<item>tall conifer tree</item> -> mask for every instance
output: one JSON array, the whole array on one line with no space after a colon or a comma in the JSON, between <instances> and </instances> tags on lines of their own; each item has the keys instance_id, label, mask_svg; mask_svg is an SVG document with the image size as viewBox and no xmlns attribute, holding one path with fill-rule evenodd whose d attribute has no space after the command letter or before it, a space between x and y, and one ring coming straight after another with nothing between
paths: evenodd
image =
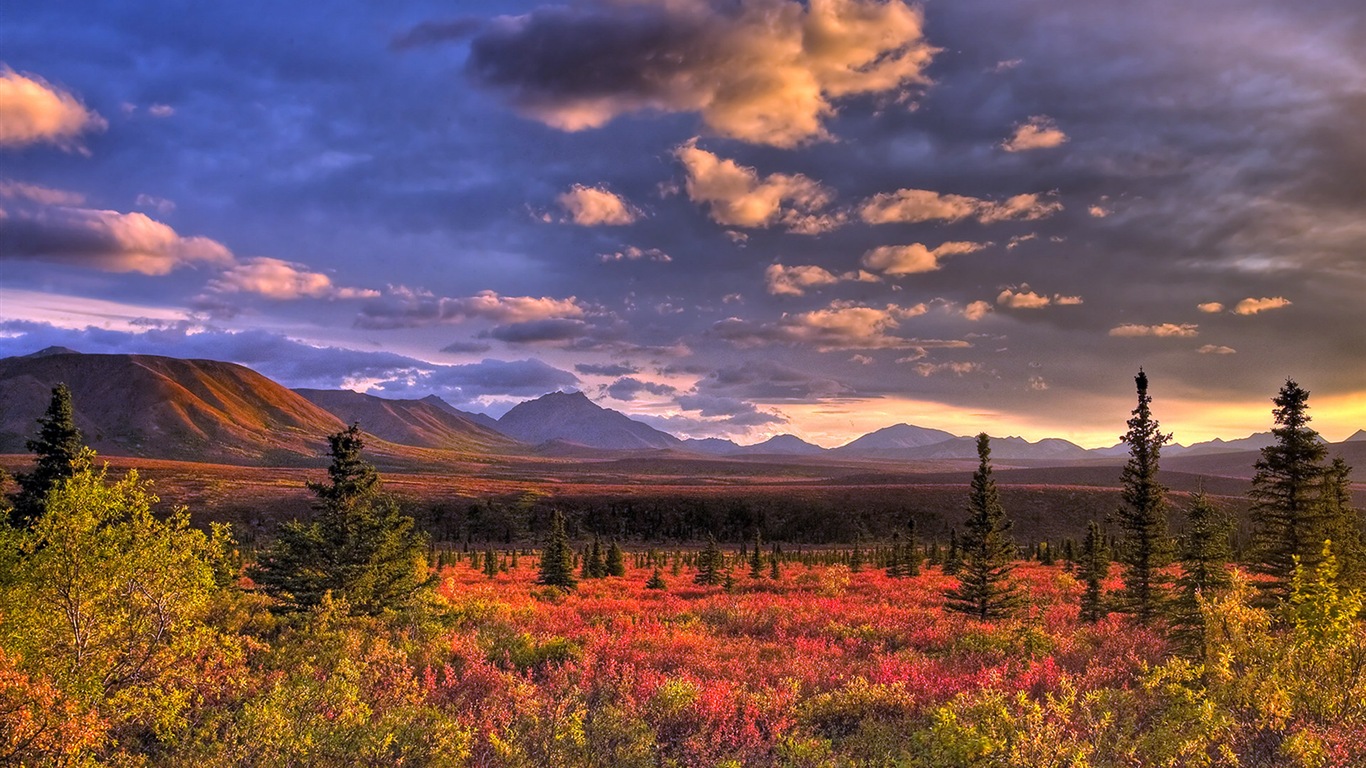
<instances>
[{"instance_id":1,"label":"tall conifer tree","mask_svg":"<svg viewBox=\"0 0 1366 768\"><path fill-rule=\"evenodd\" d=\"M574 565L574 556L566 533L563 515L558 509L553 512L548 540L542 552L537 583L569 590L573 589L578 585L573 573Z\"/></svg>"},{"instance_id":2,"label":"tall conifer tree","mask_svg":"<svg viewBox=\"0 0 1366 768\"><path fill-rule=\"evenodd\" d=\"M1260 458L1256 463L1251 492L1252 515L1257 528L1258 567L1270 577L1269 592L1281 599L1288 597L1297 557L1308 571L1316 565L1326 536L1321 495L1326 451L1316 431L1309 427L1308 392L1292 380L1287 380L1274 399L1274 443L1262 449Z\"/></svg>"},{"instance_id":3,"label":"tall conifer tree","mask_svg":"<svg viewBox=\"0 0 1366 768\"><path fill-rule=\"evenodd\" d=\"M79 470L90 465L90 454L82 442L82 436L74 422L74 409L71 392L65 383L52 388L50 402L43 416L38 418L39 430L36 437L26 442L26 449L35 454L34 467L30 472L16 474L15 479L20 489L11 499L10 522L17 527L28 526L41 515L45 498L60 482L73 476Z\"/></svg>"},{"instance_id":4,"label":"tall conifer tree","mask_svg":"<svg viewBox=\"0 0 1366 768\"><path fill-rule=\"evenodd\" d=\"M1228 563L1232 557L1230 539L1233 529L1232 520L1213 506L1205 494L1201 491L1193 496L1186 512L1186 529L1180 538L1180 560L1183 574L1177 579L1178 591L1174 623L1178 640L1190 650L1203 648L1204 624L1199 605L1199 597L1210 598L1217 592L1228 588L1232 583L1232 577L1228 570Z\"/></svg>"},{"instance_id":5,"label":"tall conifer tree","mask_svg":"<svg viewBox=\"0 0 1366 768\"><path fill-rule=\"evenodd\" d=\"M1078 563L1078 575L1084 585L1080 609L1080 618L1087 623L1097 623L1107 614L1103 597L1103 581L1108 575L1111 561L1104 536L1098 523L1093 520L1088 523L1087 534L1082 546L1080 559Z\"/></svg>"},{"instance_id":6,"label":"tall conifer tree","mask_svg":"<svg viewBox=\"0 0 1366 768\"><path fill-rule=\"evenodd\" d=\"M979 466L972 479L968 508L969 515L960 545L963 561L958 587L948 593L946 607L985 620L1007 616L1017 608L1022 598L1010 579L1017 548L1010 535L1011 523L1002 507L992 475L989 438L983 433L976 436Z\"/></svg>"},{"instance_id":7,"label":"tall conifer tree","mask_svg":"<svg viewBox=\"0 0 1366 768\"><path fill-rule=\"evenodd\" d=\"M1160 449L1172 436L1160 431L1158 422L1153 418L1146 374L1141 369L1135 378L1138 401L1127 424L1129 430L1120 438L1129 446L1130 457L1121 475L1123 505L1119 509L1119 523L1123 536L1119 555L1125 566L1122 608L1136 617L1140 623L1147 624L1157 617L1165 598L1165 580L1160 569L1170 562L1171 549L1166 518L1166 489L1158 480Z\"/></svg>"}]
</instances>

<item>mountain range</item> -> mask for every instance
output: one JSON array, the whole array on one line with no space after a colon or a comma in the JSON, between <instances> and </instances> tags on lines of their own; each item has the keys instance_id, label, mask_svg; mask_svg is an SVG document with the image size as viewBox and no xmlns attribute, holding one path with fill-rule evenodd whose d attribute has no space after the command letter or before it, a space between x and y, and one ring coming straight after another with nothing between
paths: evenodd
<instances>
[{"instance_id":1,"label":"mountain range","mask_svg":"<svg viewBox=\"0 0 1366 768\"><path fill-rule=\"evenodd\" d=\"M554 392L516 405L498 419L457 409L435 395L417 400L387 399L351 391L307 389L291 390L251 370L232 363L141 355L81 354L64 348L51 348L32 355L0 359L0 453L21 453L47 403L53 386L63 381L72 389L77 424L91 446L101 453L156 458L196 457L202 461L245 464L291 464L318 459L324 437L355 421L375 440L380 453L400 454L409 449L452 451L468 454L556 456L562 458L594 458L604 452L671 451L730 458L767 457L893 462L976 459L974 438L907 424L888 426L829 450L790 435L778 435L758 444L742 445L718 438L681 439L593 402L582 392ZM1088 460L1121 458L1128 453L1125 445L1089 450L1061 438L1029 442L1018 437L992 438L993 459L1064 464ZM1271 443L1270 432L1234 440L1165 447L1166 458L1252 451ZM1366 430L1360 430L1347 441L1366 441Z\"/></svg>"}]
</instances>

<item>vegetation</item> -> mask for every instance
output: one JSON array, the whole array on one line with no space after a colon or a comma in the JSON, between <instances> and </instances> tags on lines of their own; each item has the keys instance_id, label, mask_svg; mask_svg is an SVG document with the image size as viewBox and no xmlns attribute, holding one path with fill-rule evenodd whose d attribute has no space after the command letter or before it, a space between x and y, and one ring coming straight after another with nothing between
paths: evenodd
<instances>
[{"instance_id":1,"label":"vegetation","mask_svg":"<svg viewBox=\"0 0 1366 768\"><path fill-rule=\"evenodd\" d=\"M1153 418L1146 374L1141 369L1135 378L1138 402L1127 424L1128 430L1120 439L1129 446L1130 457L1121 474L1123 504L1117 517L1123 535L1118 557L1124 565L1124 587L1120 607L1136 616L1140 623L1147 624L1157 618L1165 601L1166 577L1160 569L1170 561L1170 551L1166 512L1166 489L1157 479L1161 447L1171 439L1171 435L1160 431L1158 422Z\"/></svg>"},{"instance_id":2,"label":"vegetation","mask_svg":"<svg viewBox=\"0 0 1366 768\"><path fill-rule=\"evenodd\" d=\"M10 519L12 525L20 527L32 523L41 513L46 496L64 480L90 465L91 454L84 446L81 434L74 422L74 410L71 393L66 384L59 384L52 389L50 403L43 416L37 420L40 428L36 437L26 442L26 449L35 454L34 467L30 472L17 474L15 478L20 490L11 498Z\"/></svg>"},{"instance_id":3,"label":"vegetation","mask_svg":"<svg viewBox=\"0 0 1366 768\"><path fill-rule=\"evenodd\" d=\"M914 534L890 547L864 540L854 549L769 549L767 579L756 538L747 578L734 576L715 537L702 549L626 550L612 539L601 562L610 577L575 582L574 543L558 510L548 517L544 548L501 553L492 545L439 551L434 569L425 568L426 543L383 497L356 431L333 434L329 482L313 484L319 519L286 527L251 568L259 590L243 579L227 529L196 530L184 509L161 507L144 479L83 466L53 484L25 525L0 525L0 765L55 766L423 765L442 766L1083 766L1182 765L1350 768L1366 753L1366 601L1346 577L1342 544L1325 537L1310 561L1294 558L1282 602L1265 606L1254 599L1257 581L1228 561L1228 521L1205 495L1191 498L1181 538L1173 628L1107 612L1106 594L1119 589L1100 524L1092 522L1071 566L1043 564L1052 546L1038 545L1039 562L1019 559L992 476L989 439L980 435L957 576L923 556ZM1322 530L1360 529L1360 513L1327 475L1348 470L1323 464L1315 496ZM385 572L405 586L390 604L376 610ZM308 530L308 544L289 541L290 531ZM407 570L384 552L408 552Z\"/></svg>"},{"instance_id":4,"label":"vegetation","mask_svg":"<svg viewBox=\"0 0 1366 768\"><path fill-rule=\"evenodd\" d=\"M401 513L393 500L379 495L379 478L373 467L361 457L364 444L356 424L329 437L331 462L328 470L329 482L308 484L318 498L318 518L310 522L291 521L281 526L272 545L262 553L249 572L262 591L276 600L280 609L298 611L311 610L330 598L353 611L371 615L404 608L429 581L425 557L428 545L426 535L416 529L413 519Z\"/></svg>"},{"instance_id":5,"label":"vegetation","mask_svg":"<svg viewBox=\"0 0 1366 768\"><path fill-rule=\"evenodd\" d=\"M1022 599L1010 579L1016 557L1016 547L1010 536L1011 524L1000 502L991 474L989 437L984 433L977 436L978 469L972 478L965 534L959 542L963 559L957 587L949 591L946 604L949 609L974 616L980 620L1007 617L1019 607Z\"/></svg>"}]
</instances>

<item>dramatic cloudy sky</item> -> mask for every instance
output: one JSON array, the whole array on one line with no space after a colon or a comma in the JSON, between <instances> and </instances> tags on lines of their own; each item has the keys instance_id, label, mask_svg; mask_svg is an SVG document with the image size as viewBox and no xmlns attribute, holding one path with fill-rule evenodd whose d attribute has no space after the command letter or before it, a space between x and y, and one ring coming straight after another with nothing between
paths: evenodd
<instances>
[{"instance_id":1,"label":"dramatic cloudy sky","mask_svg":"<svg viewBox=\"0 0 1366 768\"><path fill-rule=\"evenodd\" d=\"M1113 444L1133 403L1133 373L1148 370L1158 418L1184 442L1267 429L1271 397L1288 376L1307 386L1320 432L1339 440L1366 423L1366 13L1359 0L1160 0L1123 4L1060 0L613 0L344 3L9 3L0 24L0 354L23 354L56 343L87 352L135 351L240 361L293 386L351 387L389 396L441 395L458 406L499 414L517 400L569 388L685 436L724 435L748 442L786 431L829 446L890 423Z\"/></svg>"}]
</instances>

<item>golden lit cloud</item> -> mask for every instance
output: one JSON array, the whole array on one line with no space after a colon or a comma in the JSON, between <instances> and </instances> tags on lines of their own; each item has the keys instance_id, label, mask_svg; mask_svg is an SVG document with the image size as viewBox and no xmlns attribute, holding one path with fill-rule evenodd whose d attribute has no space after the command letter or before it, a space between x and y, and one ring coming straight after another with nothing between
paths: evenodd
<instances>
[{"instance_id":1,"label":"golden lit cloud","mask_svg":"<svg viewBox=\"0 0 1366 768\"><path fill-rule=\"evenodd\" d=\"M1026 283L1016 288L1007 288L1001 291L996 300L998 305L1014 309L1041 309L1052 305L1065 306L1083 304L1083 299L1079 296L1067 296L1056 294L1052 296L1042 295L1032 291Z\"/></svg>"},{"instance_id":2,"label":"golden lit cloud","mask_svg":"<svg viewBox=\"0 0 1366 768\"><path fill-rule=\"evenodd\" d=\"M231 267L209 283L209 290L216 293L251 293L278 300L291 300L305 297L339 299L373 298L381 295L376 290L336 287L328 275L310 271L303 265L272 258L260 257L247 260Z\"/></svg>"},{"instance_id":3,"label":"golden lit cloud","mask_svg":"<svg viewBox=\"0 0 1366 768\"><path fill-rule=\"evenodd\" d=\"M1281 308L1291 305L1291 301L1282 297L1273 297L1253 298L1249 297L1240 301L1233 307L1232 312L1239 315L1250 315Z\"/></svg>"},{"instance_id":4,"label":"golden lit cloud","mask_svg":"<svg viewBox=\"0 0 1366 768\"><path fill-rule=\"evenodd\" d=\"M1053 197L1034 193L1013 196L1000 203L956 194L945 194L923 189L901 189L893 193L880 193L865 201L859 210L860 219L869 224L916 223L931 221L956 221L973 218L983 224L1011 220L1036 220L1048 217L1061 210L1063 205Z\"/></svg>"},{"instance_id":5,"label":"golden lit cloud","mask_svg":"<svg viewBox=\"0 0 1366 768\"><path fill-rule=\"evenodd\" d=\"M983 243L960 241L948 241L932 249L919 242L903 246L880 246L865 253L862 258L862 264L869 269L880 271L888 275L904 275L934 271L941 268L940 260L944 257L975 252L985 247Z\"/></svg>"},{"instance_id":6,"label":"golden lit cloud","mask_svg":"<svg viewBox=\"0 0 1366 768\"><path fill-rule=\"evenodd\" d=\"M558 196L555 200L566 213L568 222L581 226L620 226L630 224L636 221L640 215L638 211L622 198L604 187L590 187L575 183L570 190Z\"/></svg>"},{"instance_id":7,"label":"golden lit cloud","mask_svg":"<svg viewBox=\"0 0 1366 768\"><path fill-rule=\"evenodd\" d=\"M134 272L151 275L163 275L184 266L233 264L233 255L224 245L205 237L182 237L170 227L142 214L49 205L35 209L22 209L0 218L0 253L8 257L67 263L109 272Z\"/></svg>"},{"instance_id":8,"label":"golden lit cloud","mask_svg":"<svg viewBox=\"0 0 1366 768\"><path fill-rule=\"evenodd\" d=\"M1207 303L1202 303L1197 306L1198 310L1205 313L1218 313L1224 311L1224 305L1219 302L1205 302Z\"/></svg>"},{"instance_id":9,"label":"golden lit cloud","mask_svg":"<svg viewBox=\"0 0 1366 768\"><path fill-rule=\"evenodd\" d=\"M1007 152L1018 152L1057 147L1069 140L1067 135L1059 129L1054 121L1046 116L1032 116L1024 123L1017 125L1012 136L1000 145Z\"/></svg>"},{"instance_id":10,"label":"golden lit cloud","mask_svg":"<svg viewBox=\"0 0 1366 768\"><path fill-rule=\"evenodd\" d=\"M1115 327L1108 332L1111 337L1170 337L1183 338L1198 336L1198 325L1192 324L1179 324L1165 323L1156 325L1126 324Z\"/></svg>"},{"instance_id":11,"label":"golden lit cloud","mask_svg":"<svg viewBox=\"0 0 1366 768\"><path fill-rule=\"evenodd\" d=\"M1205 344L1196 351L1202 354L1207 354L1226 355L1235 354L1236 350L1227 346L1221 345Z\"/></svg>"},{"instance_id":12,"label":"golden lit cloud","mask_svg":"<svg viewBox=\"0 0 1366 768\"><path fill-rule=\"evenodd\" d=\"M42 205L67 206L78 206L84 204L84 196L78 193L48 188L38 185L10 180L0 179L0 199L28 201Z\"/></svg>"},{"instance_id":13,"label":"golden lit cloud","mask_svg":"<svg viewBox=\"0 0 1366 768\"><path fill-rule=\"evenodd\" d=\"M107 125L106 121L96 113L87 109L72 95L31 74L20 74L0 64L0 147L19 147L39 143L50 143L66 149L76 148L76 138L88 131L103 130Z\"/></svg>"},{"instance_id":14,"label":"golden lit cloud","mask_svg":"<svg viewBox=\"0 0 1366 768\"><path fill-rule=\"evenodd\" d=\"M707 206L712 219L721 225L747 227L768 227L778 222L801 234L813 234L838 225L838 219L815 215L831 201L832 193L817 182L800 174L791 175L776 173L761 178L757 171L699 148L694 139L678 147L674 154L682 164L686 173L685 190L690 200Z\"/></svg>"},{"instance_id":15,"label":"golden lit cloud","mask_svg":"<svg viewBox=\"0 0 1366 768\"><path fill-rule=\"evenodd\" d=\"M828 137L824 121L836 113L835 101L848 96L889 93L900 96L909 88L928 83L924 71L936 50L924 41L922 11L900 0L810 0L746 0L724 4L693 0L673 0L650 4L623 1L562 7L497 20L472 40L469 70L476 81L506 92L513 105L525 115L562 130L573 131L599 127L620 115L644 111L696 112L710 131L721 136L784 148Z\"/></svg>"},{"instance_id":16,"label":"golden lit cloud","mask_svg":"<svg viewBox=\"0 0 1366 768\"><path fill-rule=\"evenodd\" d=\"M786 314L777 322L758 324L731 317L715 324L711 334L742 346L754 346L769 343L809 344L819 351L875 349L910 349L920 347L967 347L968 343L959 341L920 340L898 337L891 333L900 327L901 321L925 314L929 307L922 303L907 307L890 304L878 308L838 301L822 309L802 313Z\"/></svg>"}]
</instances>

